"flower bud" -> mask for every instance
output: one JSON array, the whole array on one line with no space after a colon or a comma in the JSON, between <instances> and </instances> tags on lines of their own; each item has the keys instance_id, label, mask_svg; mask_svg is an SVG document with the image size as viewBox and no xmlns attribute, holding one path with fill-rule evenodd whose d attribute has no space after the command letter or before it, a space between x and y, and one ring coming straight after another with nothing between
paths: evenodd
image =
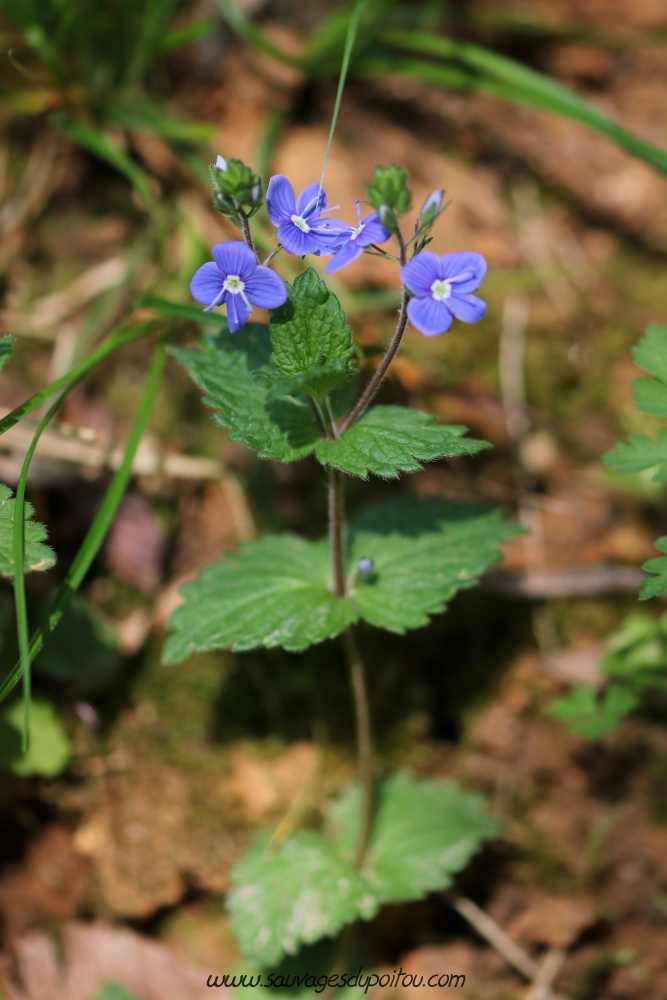
<instances>
[{"instance_id":1,"label":"flower bud","mask_svg":"<svg viewBox=\"0 0 667 1000\"><path fill-rule=\"evenodd\" d=\"M389 232L394 234L398 231L399 227L398 219L393 209L386 204L381 204L377 210L378 217L383 227Z\"/></svg>"},{"instance_id":2,"label":"flower bud","mask_svg":"<svg viewBox=\"0 0 667 1000\"><path fill-rule=\"evenodd\" d=\"M215 164L210 171L214 189L213 193L214 207L237 224L240 211L247 216L253 215L263 203L263 187L260 179L241 160L233 159L225 160L222 156L218 156Z\"/></svg>"},{"instance_id":3,"label":"flower bud","mask_svg":"<svg viewBox=\"0 0 667 1000\"><path fill-rule=\"evenodd\" d=\"M408 211L411 205L411 194L407 186L407 176L404 169L395 165L388 167L376 167L372 182L367 186L367 190L370 203L378 212L383 205L393 209L396 217Z\"/></svg>"},{"instance_id":4,"label":"flower bud","mask_svg":"<svg viewBox=\"0 0 667 1000\"><path fill-rule=\"evenodd\" d=\"M425 201L420 211L419 222L421 227L429 226L437 217L440 211L444 192L441 190L436 190L429 195Z\"/></svg>"},{"instance_id":5,"label":"flower bud","mask_svg":"<svg viewBox=\"0 0 667 1000\"><path fill-rule=\"evenodd\" d=\"M371 573L374 568L374 564L372 559L368 558L361 558L358 563L358 570L361 575L365 576Z\"/></svg>"}]
</instances>

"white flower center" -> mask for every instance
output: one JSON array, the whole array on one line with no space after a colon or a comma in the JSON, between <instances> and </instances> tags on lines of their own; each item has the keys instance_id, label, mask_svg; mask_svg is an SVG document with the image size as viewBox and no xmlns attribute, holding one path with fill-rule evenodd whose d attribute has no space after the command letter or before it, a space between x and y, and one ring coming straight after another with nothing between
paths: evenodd
<instances>
[{"instance_id":1,"label":"white flower center","mask_svg":"<svg viewBox=\"0 0 667 1000\"><path fill-rule=\"evenodd\" d=\"M437 301L444 301L450 297L452 289L451 281L436 279L432 284L430 290L433 298Z\"/></svg>"},{"instance_id":2,"label":"white flower center","mask_svg":"<svg viewBox=\"0 0 667 1000\"><path fill-rule=\"evenodd\" d=\"M355 241L360 234L362 233L363 229L363 224L361 224L353 230L350 236L350 241Z\"/></svg>"},{"instance_id":3,"label":"white flower center","mask_svg":"<svg viewBox=\"0 0 667 1000\"><path fill-rule=\"evenodd\" d=\"M245 283L241 280L239 276L234 275L230 275L223 281L223 289L228 292L235 295L242 293L245 287Z\"/></svg>"},{"instance_id":4,"label":"white flower center","mask_svg":"<svg viewBox=\"0 0 667 1000\"><path fill-rule=\"evenodd\" d=\"M303 232L308 234L310 231L310 227L306 220L302 217L298 215L294 214L290 217L295 226Z\"/></svg>"}]
</instances>

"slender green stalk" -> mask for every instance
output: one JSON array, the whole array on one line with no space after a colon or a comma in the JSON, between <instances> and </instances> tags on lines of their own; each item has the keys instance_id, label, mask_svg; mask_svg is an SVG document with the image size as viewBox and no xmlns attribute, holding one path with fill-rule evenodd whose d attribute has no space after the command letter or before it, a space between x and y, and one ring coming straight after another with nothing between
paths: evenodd
<instances>
[{"instance_id":1,"label":"slender green stalk","mask_svg":"<svg viewBox=\"0 0 667 1000\"><path fill-rule=\"evenodd\" d=\"M0 420L0 435L7 431L44 402L60 390L89 372L102 360L122 346L147 334L155 327L154 320L133 325L112 335L87 357L82 360L61 377L31 397Z\"/></svg>"},{"instance_id":2,"label":"slender green stalk","mask_svg":"<svg viewBox=\"0 0 667 1000\"><path fill-rule=\"evenodd\" d=\"M349 20L335 103L323 165L318 194L318 205L320 200L331 149L344 89L351 56L359 25L367 0L357 0Z\"/></svg>"},{"instance_id":3,"label":"slender green stalk","mask_svg":"<svg viewBox=\"0 0 667 1000\"><path fill-rule=\"evenodd\" d=\"M339 471L330 466L328 471L329 475L329 531L332 567L332 590L335 595L342 598L346 596L344 534L343 494L341 475Z\"/></svg>"},{"instance_id":4,"label":"slender green stalk","mask_svg":"<svg viewBox=\"0 0 667 1000\"><path fill-rule=\"evenodd\" d=\"M132 474L132 467L141 438L147 425L166 359L165 345L161 343L155 350L137 413L132 427L121 463L113 477L93 522L46 616L33 636L28 651L28 659L31 664L43 646L48 635L56 627L73 594L78 590L105 538L125 492ZM20 659L0 687L0 702L4 699L22 676L22 663Z\"/></svg>"},{"instance_id":5,"label":"slender green stalk","mask_svg":"<svg viewBox=\"0 0 667 1000\"><path fill-rule=\"evenodd\" d=\"M29 744L31 688L29 641L24 565L25 533L24 511L25 507L25 495L28 473L35 450L42 433L53 417L67 394L83 376L79 377L68 386L51 407L39 423L25 457L17 486L14 507L13 540L14 575L13 579L18 640L23 679L24 711L24 722L22 744L23 753L27 752Z\"/></svg>"}]
</instances>

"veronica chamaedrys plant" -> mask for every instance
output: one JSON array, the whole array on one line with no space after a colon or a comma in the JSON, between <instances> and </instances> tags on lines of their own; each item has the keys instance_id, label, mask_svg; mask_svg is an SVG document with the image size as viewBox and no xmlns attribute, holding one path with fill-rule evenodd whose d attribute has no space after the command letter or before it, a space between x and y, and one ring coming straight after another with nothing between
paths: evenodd
<instances>
[{"instance_id":1,"label":"veronica chamaedrys plant","mask_svg":"<svg viewBox=\"0 0 667 1000\"><path fill-rule=\"evenodd\" d=\"M472 252L439 256L424 250L442 207L441 190L427 198L409 238L404 237L402 219L412 203L403 169L378 167L367 191L372 211L364 219L357 201L358 226L323 217L327 202L321 184L312 183L296 198L288 178L272 176L267 188L267 209L276 230L276 247L261 265L238 193L229 186L224 212L236 211L245 240L219 244L191 282L193 294L209 310L225 304L228 315L217 336L204 336L198 350L172 349L216 412L215 421L263 457L288 463L313 453L328 479L328 538L315 542L291 533L266 536L204 568L197 580L183 587L184 603L173 613L163 659L174 664L194 651L226 648L241 651L263 646L296 651L338 637L349 670L357 724L359 781L331 806L325 831L299 830L277 843L261 833L232 873L228 903L241 948L248 961L262 967L277 965L285 955L375 914L383 904L416 899L450 885L454 876L498 826L485 812L482 798L457 786L398 773L374 780L368 693L354 626L360 621L397 633L424 626L460 589L470 587L499 555L499 544L517 531L488 506L400 496L345 516L344 475L393 479L444 456L473 455L488 445L467 438L465 428L439 425L428 413L401 406L371 405L411 320L416 329L432 337L447 330L455 317L473 323L484 315L485 303L471 294L485 277L485 259ZM404 287L394 336L374 374L354 400L358 372L350 327L335 295L311 266L287 285L265 264L279 252L331 257L326 271L338 271L365 253L377 254L398 269ZM269 308L269 326L249 321L252 304ZM395 252L379 246L393 239ZM237 169L246 186L250 173Z\"/></svg>"}]
</instances>

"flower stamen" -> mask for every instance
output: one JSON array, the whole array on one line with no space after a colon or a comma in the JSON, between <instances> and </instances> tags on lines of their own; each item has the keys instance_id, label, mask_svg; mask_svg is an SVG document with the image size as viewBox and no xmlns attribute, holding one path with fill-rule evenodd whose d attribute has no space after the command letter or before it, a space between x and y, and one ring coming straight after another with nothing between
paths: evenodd
<instances>
[{"instance_id":1,"label":"flower stamen","mask_svg":"<svg viewBox=\"0 0 667 1000\"><path fill-rule=\"evenodd\" d=\"M443 302L450 298L452 291L451 282L447 280L436 279L432 284L430 288L431 294L434 299L439 302Z\"/></svg>"}]
</instances>

